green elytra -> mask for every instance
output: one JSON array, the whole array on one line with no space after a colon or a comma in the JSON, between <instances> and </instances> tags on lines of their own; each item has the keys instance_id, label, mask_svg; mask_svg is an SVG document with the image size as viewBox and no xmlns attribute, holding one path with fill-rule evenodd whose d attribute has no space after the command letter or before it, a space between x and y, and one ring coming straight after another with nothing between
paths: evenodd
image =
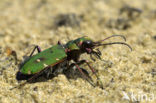
<instances>
[{"instance_id":1,"label":"green elytra","mask_svg":"<svg viewBox=\"0 0 156 103\"><path fill-rule=\"evenodd\" d=\"M75 40L73 40L69 41L63 48L62 46L58 44L51 47L35 55L34 55L31 57L21 66L20 71L23 74L30 75L35 74L39 72L45 68L49 66L54 66L58 63L62 62L63 61L67 58L67 53L66 55L65 49L67 48L71 50L75 50L79 49L78 44L79 43L84 41L85 40L92 40L87 37L82 37Z\"/></svg>"}]
</instances>

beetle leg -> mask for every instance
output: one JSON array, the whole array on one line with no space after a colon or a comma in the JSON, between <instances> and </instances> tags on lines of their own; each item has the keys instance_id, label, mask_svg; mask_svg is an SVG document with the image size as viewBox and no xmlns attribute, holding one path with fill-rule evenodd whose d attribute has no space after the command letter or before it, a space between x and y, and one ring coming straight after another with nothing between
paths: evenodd
<instances>
[{"instance_id":1,"label":"beetle leg","mask_svg":"<svg viewBox=\"0 0 156 103\"><path fill-rule=\"evenodd\" d=\"M101 60L102 60L100 56L101 56L101 52L99 50L98 52L92 51L92 54L97 58Z\"/></svg>"},{"instance_id":2,"label":"beetle leg","mask_svg":"<svg viewBox=\"0 0 156 103\"><path fill-rule=\"evenodd\" d=\"M76 67L85 79L94 87L95 87L95 86L84 73L81 69L77 63L74 63L70 65L75 65Z\"/></svg>"},{"instance_id":3,"label":"beetle leg","mask_svg":"<svg viewBox=\"0 0 156 103\"><path fill-rule=\"evenodd\" d=\"M96 49L98 54L101 55L102 55L101 50L100 52L99 48Z\"/></svg>"},{"instance_id":4,"label":"beetle leg","mask_svg":"<svg viewBox=\"0 0 156 103\"><path fill-rule=\"evenodd\" d=\"M93 57L92 53L91 55L90 53L90 58L94 61L96 61Z\"/></svg>"},{"instance_id":5,"label":"beetle leg","mask_svg":"<svg viewBox=\"0 0 156 103\"><path fill-rule=\"evenodd\" d=\"M88 64L90 63L85 60L81 60L78 64L81 64L86 63L91 70L93 74L94 74L99 82L98 83L100 82L100 86L103 90L103 86L102 82L98 76L95 71L95 68L94 70L90 64Z\"/></svg>"},{"instance_id":6,"label":"beetle leg","mask_svg":"<svg viewBox=\"0 0 156 103\"><path fill-rule=\"evenodd\" d=\"M65 48L63 44L62 44L59 40L57 44L63 47L64 48Z\"/></svg>"},{"instance_id":7,"label":"beetle leg","mask_svg":"<svg viewBox=\"0 0 156 103\"><path fill-rule=\"evenodd\" d=\"M58 45L62 45L60 41L58 41Z\"/></svg>"},{"instance_id":8,"label":"beetle leg","mask_svg":"<svg viewBox=\"0 0 156 103\"><path fill-rule=\"evenodd\" d=\"M91 69L92 73L96 75L97 79L98 77L95 71L86 60L82 60L77 63L80 65L86 63L89 68Z\"/></svg>"},{"instance_id":9,"label":"beetle leg","mask_svg":"<svg viewBox=\"0 0 156 103\"><path fill-rule=\"evenodd\" d=\"M40 47L38 45L36 46L35 47L29 57L31 57L34 53L37 48L38 53L42 52L41 51Z\"/></svg>"}]
</instances>

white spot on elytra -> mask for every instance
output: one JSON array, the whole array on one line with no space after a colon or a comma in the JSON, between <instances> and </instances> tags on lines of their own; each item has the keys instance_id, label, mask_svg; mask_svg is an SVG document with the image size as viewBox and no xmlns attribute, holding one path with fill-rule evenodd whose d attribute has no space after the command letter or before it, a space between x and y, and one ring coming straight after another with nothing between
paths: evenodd
<instances>
[{"instance_id":1,"label":"white spot on elytra","mask_svg":"<svg viewBox=\"0 0 156 103\"><path fill-rule=\"evenodd\" d=\"M38 62L40 62L40 59L35 60Z\"/></svg>"},{"instance_id":2,"label":"white spot on elytra","mask_svg":"<svg viewBox=\"0 0 156 103\"><path fill-rule=\"evenodd\" d=\"M46 67L49 66L47 64L43 64L45 68Z\"/></svg>"},{"instance_id":3,"label":"white spot on elytra","mask_svg":"<svg viewBox=\"0 0 156 103\"><path fill-rule=\"evenodd\" d=\"M31 74L31 71L29 69L28 74Z\"/></svg>"}]
</instances>

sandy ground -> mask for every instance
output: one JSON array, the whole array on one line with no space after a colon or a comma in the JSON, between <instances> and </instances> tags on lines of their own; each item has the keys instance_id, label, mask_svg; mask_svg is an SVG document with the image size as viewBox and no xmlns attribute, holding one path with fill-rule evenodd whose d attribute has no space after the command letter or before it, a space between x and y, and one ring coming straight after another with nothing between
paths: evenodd
<instances>
[{"instance_id":1,"label":"sandy ground","mask_svg":"<svg viewBox=\"0 0 156 103\"><path fill-rule=\"evenodd\" d=\"M156 27L156 0L11 0L1 0L0 3L0 103L74 103L146 103L156 103ZM19 89L9 89L20 84L16 79L16 74L18 70L18 64L23 61L23 56L29 53L35 44L39 45L43 50L56 44L59 39L63 43L64 43L82 36L87 36L96 41L103 39L114 34L122 34L127 38L127 42L133 49L132 53L126 46L120 45L116 45L104 47L100 47L100 51L102 52L102 58L108 62L108 63L98 60L95 62L91 61L88 55L84 54L83 58L89 60L91 64L98 72L99 77L103 83L104 89L99 88L98 86L94 88L88 82L81 78L73 79L68 79L63 73L51 79L43 82L29 83ZM83 67L89 72L95 83L96 83L96 77L89 71L88 67L84 65ZM117 41L123 41L119 38L115 38L104 42ZM17 64L15 61L15 54L17 54Z\"/></svg>"}]
</instances>

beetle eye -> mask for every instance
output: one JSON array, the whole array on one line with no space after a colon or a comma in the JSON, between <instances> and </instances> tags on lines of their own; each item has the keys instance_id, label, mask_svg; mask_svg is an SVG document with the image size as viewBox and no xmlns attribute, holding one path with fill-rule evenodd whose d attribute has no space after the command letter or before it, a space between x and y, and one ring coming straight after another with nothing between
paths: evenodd
<instances>
[{"instance_id":1,"label":"beetle eye","mask_svg":"<svg viewBox=\"0 0 156 103\"><path fill-rule=\"evenodd\" d=\"M82 47L85 48L90 48L94 45L93 44L91 40L87 40L83 42Z\"/></svg>"}]
</instances>

